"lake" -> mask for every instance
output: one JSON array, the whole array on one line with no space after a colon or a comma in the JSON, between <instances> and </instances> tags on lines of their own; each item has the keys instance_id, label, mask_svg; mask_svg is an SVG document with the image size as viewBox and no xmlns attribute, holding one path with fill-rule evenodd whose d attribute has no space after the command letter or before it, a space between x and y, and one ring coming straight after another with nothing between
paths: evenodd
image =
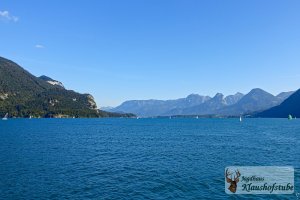
<instances>
[{"instance_id":1,"label":"lake","mask_svg":"<svg viewBox=\"0 0 300 200\"><path fill-rule=\"evenodd\" d=\"M229 166L295 166L295 192L300 194L300 120L274 119L246 119L241 123L236 119L121 119L103 118L99 119L14 119L0 122L0 199L147 199L273 199L297 199L296 194L290 195L227 195L224 190L224 167Z\"/></svg>"}]
</instances>

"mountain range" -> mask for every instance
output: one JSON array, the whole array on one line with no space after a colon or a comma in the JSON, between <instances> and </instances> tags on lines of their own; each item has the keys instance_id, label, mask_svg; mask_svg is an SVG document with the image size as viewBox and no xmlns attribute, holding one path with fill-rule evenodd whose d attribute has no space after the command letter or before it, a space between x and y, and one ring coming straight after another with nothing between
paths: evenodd
<instances>
[{"instance_id":1,"label":"mountain range","mask_svg":"<svg viewBox=\"0 0 300 200\"><path fill-rule=\"evenodd\" d=\"M295 92L288 98L281 103L280 105L273 107L255 115L257 117L266 117L281 118L285 118L289 115L291 115L294 117L300 117L300 89Z\"/></svg>"},{"instance_id":2,"label":"mountain range","mask_svg":"<svg viewBox=\"0 0 300 200\"><path fill-rule=\"evenodd\" d=\"M233 95L225 96L221 93L218 93L213 97L195 94L188 95L187 97L173 100L134 100L126 101L120 105L114 108L107 107L102 110L98 109L93 97L89 94L81 94L71 90L67 90L61 82L53 79L44 75L39 77L34 76L12 61L0 56L0 116L4 116L8 112L10 117L27 117L31 116L36 117L133 117L135 114L142 117L184 115L200 115L229 116L250 115L256 117L286 117L290 114L294 116L300 116L300 109L299 105L300 99L300 90L297 91L283 92L275 96L261 89L257 88L253 89L247 94L237 93Z\"/></svg>"},{"instance_id":3,"label":"mountain range","mask_svg":"<svg viewBox=\"0 0 300 200\"><path fill-rule=\"evenodd\" d=\"M275 96L259 88L255 88L245 95L239 92L233 95L225 96L221 93L217 93L214 97L205 96L196 94L192 94L184 98L173 100L136 100L126 101L120 105L108 111L119 112L133 113L139 116L145 117L158 116L190 115L208 115L231 116L236 116L257 113L278 105L288 98L293 92L283 92Z\"/></svg>"},{"instance_id":4,"label":"mountain range","mask_svg":"<svg viewBox=\"0 0 300 200\"><path fill-rule=\"evenodd\" d=\"M103 111L97 109L97 106L92 95L88 94L81 94L74 91L65 89L62 83L46 76L36 77L12 61L2 57L0 57L0 116L4 116L7 112L10 117L30 117L28 116L37 117L98 117L131 116L133 115L112 113Z\"/></svg>"}]
</instances>

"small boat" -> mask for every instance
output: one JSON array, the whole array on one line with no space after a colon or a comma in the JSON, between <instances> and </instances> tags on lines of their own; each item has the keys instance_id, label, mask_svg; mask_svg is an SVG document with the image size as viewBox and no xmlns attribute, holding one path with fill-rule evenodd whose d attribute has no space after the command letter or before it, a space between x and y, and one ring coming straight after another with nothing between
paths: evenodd
<instances>
[{"instance_id":1,"label":"small boat","mask_svg":"<svg viewBox=\"0 0 300 200\"><path fill-rule=\"evenodd\" d=\"M169 118L170 119L172 119L171 115Z\"/></svg>"},{"instance_id":2,"label":"small boat","mask_svg":"<svg viewBox=\"0 0 300 200\"><path fill-rule=\"evenodd\" d=\"M291 114L288 115L288 120L292 120L293 118Z\"/></svg>"},{"instance_id":3,"label":"small boat","mask_svg":"<svg viewBox=\"0 0 300 200\"><path fill-rule=\"evenodd\" d=\"M6 113L4 117L3 116L2 120L7 120L8 118L8 113Z\"/></svg>"},{"instance_id":4,"label":"small boat","mask_svg":"<svg viewBox=\"0 0 300 200\"><path fill-rule=\"evenodd\" d=\"M29 119L32 119L32 116L30 114Z\"/></svg>"},{"instance_id":5,"label":"small boat","mask_svg":"<svg viewBox=\"0 0 300 200\"><path fill-rule=\"evenodd\" d=\"M198 115L197 117L196 115L196 119L199 119Z\"/></svg>"},{"instance_id":6,"label":"small boat","mask_svg":"<svg viewBox=\"0 0 300 200\"><path fill-rule=\"evenodd\" d=\"M239 121L242 122L242 118L241 115Z\"/></svg>"}]
</instances>

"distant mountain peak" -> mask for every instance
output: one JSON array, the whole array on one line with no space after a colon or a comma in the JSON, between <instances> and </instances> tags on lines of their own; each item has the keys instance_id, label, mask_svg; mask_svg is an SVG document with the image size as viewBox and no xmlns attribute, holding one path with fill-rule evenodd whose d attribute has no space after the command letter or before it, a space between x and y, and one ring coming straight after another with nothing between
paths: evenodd
<instances>
[{"instance_id":1,"label":"distant mountain peak","mask_svg":"<svg viewBox=\"0 0 300 200\"><path fill-rule=\"evenodd\" d=\"M38 78L43 80L47 82L52 85L59 86L63 88L65 88L63 84L59 81L53 79L47 76L43 75L39 77Z\"/></svg>"},{"instance_id":2,"label":"distant mountain peak","mask_svg":"<svg viewBox=\"0 0 300 200\"><path fill-rule=\"evenodd\" d=\"M185 98L193 98L201 96L198 94L193 94L193 93L189 95Z\"/></svg>"},{"instance_id":3,"label":"distant mountain peak","mask_svg":"<svg viewBox=\"0 0 300 200\"><path fill-rule=\"evenodd\" d=\"M232 105L238 102L238 101L245 95L239 92L237 92L237 93L233 95L229 95L224 98L226 99L224 99L227 105Z\"/></svg>"},{"instance_id":4,"label":"distant mountain peak","mask_svg":"<svg viewBox=\"0 0 300 200\"><path fill-rule=\"evenodd\" d=\"M111 106L103 106L105 107L100 107L100 110L107 111L109 111L115 108Z\"/></svg>"},{"instance_id":5,"label":"distant mountain peak","mask_svg":"<svg viewBox=\"0 0 300 200\"><path fill-rule=\"evenodd\" d=\"M237 92L233 95L245 95L243 93Z\"/></svg>"},{"instance_id":6,"label":"distant mountain peak","mask_svg":"<svg viewBox=\"0 0 300 200\"><path fill-rule=\"evenodd\" d=\"M41 79L45 81L55 81L53 79L47 76L43 75L39 77Z\"/></svg>"},{"instance_id":7,"label":"distant mountain peak","mask_svg":"<svg viewBox=\"0 0 300 200\"><path fill-rule=\"evenodd\" d=\"M223 99L224 97L225 96L221 93L216 93L216 94L213 98L213 99L218 98L219 99Z\"/></svg>"},{"instance_id":8,"label":"distant mountain peak","mask_svg":"<svg viewBox=\"0 0 300 200\"><path fill-rule=\"evenodd\" d=\"M286 92L286 93L290 94L287 99L285 99L282 103L277 106L273 107L262 112L257 114L256 116L261 117L272 117L287 118L288 115L292 115L294 117L300 117L300 103L299 105L300 99L300 89L295 92ZM280 94L285 96L286 98L286 94L280 93Z\"/></svg>"},{"instance_id":9,"label":"distant mountain peak","mask_svg":"<svg viewBox=\"0 0 300 200\"><path fill-rule=\"evenodd\" d=\"M286 92L283 92L279 93L276 97L282 100L283 101L292 95L295 91L290 91Z\"/></svg>"},{"instance_id":10,"label":"distant mountain peak","mask_svg":"<svg viewBox=\"0 0 300 200\"><path fill-rule=\"evenodd\" d=\"M216 93L214 97L204 96L197 94L191 94L183 98L171 100L142 100L128 101L124 102L120 105L110 111L133 113L139 116L160 116L183 115L211 115L238 116L241 114L246 114L260 111L278 105L282 100L276 96L273 95L259 88L255 88L245 95L239 92L232 95L225 96L221 93ZM284 93L278 96L285 96L288 94Z\"/></svg>"},{"instance_id":11,"label":"distant mountain peak","mask_svg":"<svg viewBox=\"0 0 300 200\"><path fill-rule=\"evenodd\" d=\"M255 88L251 90L248 94L259 93L269 93L264 90L260 88Z\"/></svg>"}]
</instances>

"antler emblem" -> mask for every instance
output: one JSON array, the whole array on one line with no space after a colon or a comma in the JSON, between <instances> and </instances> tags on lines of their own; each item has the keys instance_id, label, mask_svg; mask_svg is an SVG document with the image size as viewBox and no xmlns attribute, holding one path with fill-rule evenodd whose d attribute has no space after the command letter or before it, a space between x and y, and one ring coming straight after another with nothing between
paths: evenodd
<instances>
[{"instance_id":1,"label":"antler emblem","mask_svg":"<svg viewBox=\"0 0 300 200\"><path fill-rule=\"evenodd\" d=\"M237 183L239 182L239 178L241 175L239 171L240 170L236 170L235 172L235 176L234 176L232 181L231 175L234 173L230 173L228 170L228 169L227 167L225 174L226 179L227 183L230 183L230 186L227 188L233 193L235 193L237 188ZM228 177L229 175L230 177L230 178Z\"/></svg>"}]
</instances>

